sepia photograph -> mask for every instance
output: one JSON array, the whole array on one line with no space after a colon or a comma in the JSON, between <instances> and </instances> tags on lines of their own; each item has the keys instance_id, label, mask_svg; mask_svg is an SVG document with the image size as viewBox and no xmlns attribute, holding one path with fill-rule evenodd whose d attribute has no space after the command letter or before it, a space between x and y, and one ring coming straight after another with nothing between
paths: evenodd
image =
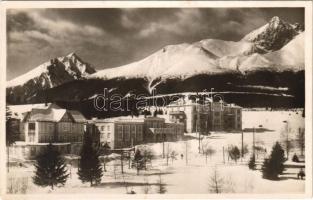
<instances>
[{"instance_id":1,"label":"sepia photograph","mask_svg":"<svg viewBox=\"0 0 313 200\"><path fill-rule=\"evenodd\" d=\"M241 2L226 2L217 7L207 2L198 3L180 2L171 6L170 2L139 4L102 4L98 7L72 2L67 4L32 6L7 5L3 8L5 41L0 44L5 48L4 66L1 65L5 119L1 160L3 164L1 189L9 200L15 195L126 195L126 199L138 196L148 198L157 195L178 195L192 195L196 196L225 195L267 196L276 195L312 195L312 69L312 2L300 2L294 5L280 2L279 6L261 6L260 2L248 7Z\"/></svg>"}]
</instances>

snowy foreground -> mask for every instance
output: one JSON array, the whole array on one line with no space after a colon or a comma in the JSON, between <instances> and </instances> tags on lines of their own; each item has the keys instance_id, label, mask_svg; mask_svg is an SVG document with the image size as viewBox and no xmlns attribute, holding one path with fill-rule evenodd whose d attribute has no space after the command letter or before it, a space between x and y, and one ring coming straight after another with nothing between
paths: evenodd
<instances>
[{"instance_id":1,"label":"snowy foreground","mask_svg":"<svg viewBox=\"0 0 313 200\"><path fill-rule=\"evenodd\" d=\"M149 165L147 170L141 170L138 176L135 169L129 169L127 159L124 163L124 174L121 174L120 162L119 158L106 164L107 171L105 172L100 185L91 187L88 183L82 184L77 175L77 167L71 167L71 176L66 183L64 187L57 188L52 191L48 188L42 188L37 186L32 183L33 168L30 164L25 167L11 167L8 177L8 190L10 190L10 186L18 187L19 193L61 193L65 194L74 193L83 193L124 194L134 191L136 193L144 193L153 194L158 193L160 186L160 181L167 194L203 194L214 193L211 188L213 174L217 174L221 188L221 193L257 193L261 194L282 193L304 193L305 187L305 181L297 179L297 173L300 169L287 169L278 181L271 181L262 178L262 174L260 170L253 171L248 168L247 163L251 154L252 140L252 134L248 132L244 132L244 144L248 145L249 152L245 157L238 160L237 163L228 159L226 152L223 157L223 148L225 149L231 145L237 145L240 149L241 145L241 133L220 133L216 132L209 136L204 137L201 142L201 146L211 146L216 152L211 156L206 158L203 154L199 154L198 149L199 140L196 133L188 135L191 136L185 141L173 142L165 143L165 152L174 150L178 155L176 160L169 159L167 166L167 160L162 158L162 143L142 145L152 149L156 155L156 159ZM260 133L256 133L256 144L265 147L267 153L258 155L257 161L259 169L264 157L270 153L272 145L277 141L283 142L283 137L281 132L286 129L286 124L281 121L287 120L290 128L290 139L295 138L299 127L304 127L304 119L301 112L298 113L289 111L243 111L243 128L257 127L261 125L265 128L273 131ZM299 149L295 148L291 151L289 158L296 152L299 153Z\"/></svg>"}]
</instances>

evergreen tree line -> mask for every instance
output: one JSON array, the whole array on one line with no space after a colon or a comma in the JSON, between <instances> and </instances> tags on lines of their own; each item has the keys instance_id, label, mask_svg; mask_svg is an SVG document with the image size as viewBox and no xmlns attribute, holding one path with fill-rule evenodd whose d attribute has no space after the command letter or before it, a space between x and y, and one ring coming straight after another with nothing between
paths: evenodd
<instances>
[{"instance_id":1,"label":"evergreen tree line","mask_svg":"<svg viewBox=\"0 0 313 200\"><path fill-rule=\"evenodd\" d=\"M59 151L50 143L44 151L36 157L35 170L35 176L33 177L33 181L37 186L45 187L49 186L52 190L56 187L64 186L69 176L68 170L66 166L65 161L62 157ZM81 159L80 160L77 173L80 180L84 183L88 182L92 186L100 183L103 175L103 171L102 167L100 163L98 151L95 149L93 147L91 138L86 134L80 154Z\"/></svg>"},{"instance_id":2,"label":"evergreen tree line","mask_svg":"<svg viewBox=\"0 0 313 200\"><path fill-rule=\"evenodd\" d=\"M272 149L270 156L268 158L264 159L261 169L263 178L272 180L276 180L279 179L279 174L280 176L283 172L285 168L284 166L284 162L286 161L284 154L284 151L281 145L277 142L276 142ZM248 165L249 169L254 170L256 169L256 159L254 154L253 154L250 159L248 163Z\"/></svg>"}]
</instances>

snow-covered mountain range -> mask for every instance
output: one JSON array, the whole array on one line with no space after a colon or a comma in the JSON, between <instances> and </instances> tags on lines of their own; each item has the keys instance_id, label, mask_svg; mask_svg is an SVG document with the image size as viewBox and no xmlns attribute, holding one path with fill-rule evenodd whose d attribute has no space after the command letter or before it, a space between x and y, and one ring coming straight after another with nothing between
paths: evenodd
<instances>
[{"instance_id":1,"label":"snow-covered mountain range","mask_svg":"<svg viewBox=\"0 0 313 200\"><path fill-rule=\"evenodd\" d=\"M7 82L7 97L11 97L16 101L20 101L24 102L29 98L36 95L38 91L46 90L52 88L56 87L74 80L78 80L83 79L96 71L87 63L83 61L74 53L71 53L66 56L52 59L44 63L30 71L14 79Z\"/></svg>"},{"instance_id":2,"label":"snow-covered mountain range","mask_svg":"<svg viewBox=\"0 0 313 200\"><path fill-rule=\"evenodd\" d=\"M161 78L163 79L176 77L187 78L194 75L201 74L211 74L235 71L245 72L263 69L267 69L279 71L304 69L304 33L298 24L294 25L286 22L274 16L267 24L249 33L238 42L213 39L206 39L190 44L186 43L166 46L153 54L139 61L123 66L115 68L101 70L89 76L88 78L96 78L109 79L119 77L126 77L130 78L137 77L144 77L150 80Z\"/></svg>"},{"instance_id":3,"label":"snow-covered mountain range","mask_svg":"<svg viewBox=\"0 0 313 200\"><path fill-rule=\"evenodd\" d=\"M87 63L83 61L74 53L71 53L63 57L59 57L46 62L26 73L11 80L7 82L7 87L13 87L20 86L25 84L29 84L31 82L34 84L39 84L45 88L51 88L73 80L76 80L87 76L95 72L95 69L93 68Z\"/></svg>"},{"instance_id":4,"label":"snow-covered mountain range","mask_svg":"<svg viewBox=\"0 0 313 200\"><path fill-rule=\"evenodd\" d=\"M243 85L254 85L265 88L272 87L284 87L289 88L290 94L299 91L297 105L301 105L303 96L302 92L304 63L304 40L305 32L300 24L290 24L274 16L268 23L246 35L240 41L227 41L216 39L206 39L189 44L185 43L166 46L144 59L123 66L96 71L91 65L83 61L74 53L61 57L55 58L12 80L7 82L7 100L11 103L20 103L49 101L80 101L88 99L102 91L104 87L114 88L116 92L126 94L130 91L151 92L154 87L162 93L197 91L213 87L217 90L224 91L233 91L244 88ZM289 83L292 78L299 82L293 85Z\"/></svg>"}]
</instances>

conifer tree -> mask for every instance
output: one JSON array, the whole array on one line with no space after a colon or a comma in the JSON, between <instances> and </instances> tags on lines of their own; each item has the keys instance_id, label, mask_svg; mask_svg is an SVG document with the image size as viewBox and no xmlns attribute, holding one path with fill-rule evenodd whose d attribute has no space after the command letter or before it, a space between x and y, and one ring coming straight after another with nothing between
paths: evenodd
<instances>
[{"instance_id":1,"label":"conifer tree","mask_svg":"<svg viewBox=\"0 0 313 200\"><path fill-rule=\"evenodd\" d=\"M265 159L262 168L263 178L269 179L273 180L278 179L278 175L282 173L284 170L284 166L283 164L285 160L284 155L284 151L281 146L277 141L276 143L273 147L270 157L267 159Z\"/></svg>"},{"instance_id":2,"label":"conifer tree","mask_svg":"<svg viewBox=\"0 0 313 200\"><path fill-rule=\"evenodd\" d=\"M143 166L142 167L143 163L143 157L139 149L137 149L134 156L134 162L136 163L134 163L136 167L137 171L137 175L139 175L140 168L141 170Z\"/></svg>"},{"instance_id":3,"label":"conifer tree","mask_svg":"<svg viewBox=\"0 0 313 200\"><path fill-rule=\"evenodd\" d=\"M67 172L66 166L60 154L51 143L47 146L47 147L42 153L37 156L36 161L35 167L36 169L34 178L33 176L33 181L35 184L43 187L50 186L53 191L54 187L55 186L64 185L69 175Z\"/></svg>"},{"instance_id":4,"label":"conifer tree","mask_svg":"<svg viewBox=\"0 0 313 200\"><path fill-rule=\"evenodd\" d=\"M101 178L103 174L103 172L98 156L98 152L94 149L92 145L92 141L89 135L87 133L84 138L83 146L80 155L81 157L79 165L78 174L79 178L83 183L88 182L90 182L90 186L93 186L93 184L97 184L101 182Z\"/></svg>"},{"instance_id":5,"label":"conifer tree","mask_svg":"<svg viewBox=\"0 0 313 200\"><path fill-rule=\"evenodd\" d=\"M231 146L228 153L229 153L230 158L236 162L237 164L237 161L240 157L240 151L238 147L236 146Z\"/></svg>"},{"instance_id":6,"label":"conifer tree","mask_svg":"<svg viewBox=\"0 0 313 200\"><path fill-rule=\"evenodd\" d=\"M252 155L249 161L248 165L249 169L254 170L255 170L256 165L255 161L255 157L256 156Z\"/></svg>"}]
</instances>

